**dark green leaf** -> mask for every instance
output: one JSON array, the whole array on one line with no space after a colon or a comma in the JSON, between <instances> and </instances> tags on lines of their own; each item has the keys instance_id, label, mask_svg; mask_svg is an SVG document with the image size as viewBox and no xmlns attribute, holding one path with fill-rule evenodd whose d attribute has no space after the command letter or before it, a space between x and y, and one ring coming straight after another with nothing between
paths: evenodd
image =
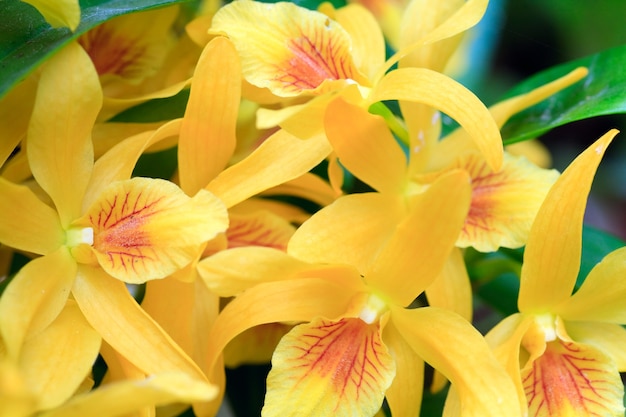
<instances>
[{"instance_id":1,"label":"dark green leaf","mask_svg":"<svg viewBox=\"0 0 626 417\"><path fill-rule=\"evenodd\" d=\"M25 77L57 50L90 29L112 18L134 12L143 11L184 2L189 0L80 0L81 10L81 21L74 34L67 28L52 28L34 7L19 0L3 0L0 9L0 98L6 94L14 85Z\"/></svg>"},{"instance_id":2,"label":"dark green leaf","mask_svg":"<svg viewBox=\"0 0 626 417\"><path fill-rule=\"evenodd\" d=\"M598 263L607 255L611 252L622 247L626 246L626 242L612 235L597 229L588 226L584 226L583 231L583 242L581 260L581 265L576 286L579 287L594 266Z\"/></svg>"},{"instance_id":3,"label":"dark green leaf","mask_svg":"<svg viewBox=\"0 0 626 417\"><path fill-rule=\"evenodd\" d=\"M561 77L577 67L588 67L589 73L587 77L544 101L514 116L503 127L502 134L505 144L509 144L538 136L553 128L575 121L602 115L626 113L626 70L626 44L577 60L570 62L545 70L523 82L505 95L509 97L526 92Z\"/></svg>"}]
</instances>

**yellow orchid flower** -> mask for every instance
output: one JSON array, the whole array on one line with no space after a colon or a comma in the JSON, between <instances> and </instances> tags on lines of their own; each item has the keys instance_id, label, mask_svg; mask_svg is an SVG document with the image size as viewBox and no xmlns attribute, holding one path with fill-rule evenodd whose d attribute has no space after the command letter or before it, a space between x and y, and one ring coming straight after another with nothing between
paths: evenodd
<instances>
[{"instance_id":1,"label":"yellow orchid flower","mask_svg":"<svg viewBox=\"0 0 626 417\"><path fill-rule=\"evenodd\" d=\"M522 413L531 416L622 416L624 412L623 402L624 388L618 372L626 370L626 357L623 352L626 332L620 324L626 323L626 311L623 300L625 288L621 277L626 269L626 251L619 249L605 257L589 274L580 288L572 295L580 262L582 225L585 206L595 171L607 147L618 131L612 130L591 145L567 168L551 189L533 224L524 256L518 302L519 312L505 319L487 334L487 339L516 383L520 395Z\"/></svg>"},{"instance_id":2,"label":"yellow orchid flower","mask_svg":"<svg viewBox=\"0 0 626 417\"><path fill-rule=\"evenodd\" d=\"M80 21L80 6L78 0L21 0L26 3L30 4L36 8L44 17L51 26L56 27L67 27L74 32Z\"/></svg>"},{"instance_id":3,"label":"yellow orchid flower","mask_svg":"<svg viewBox=\"0 0 626 417\"><path fill-rule=\"evenodd\" d=\"M94 164L90 132L101 105L102 95L96 72L89 58L79 45L72 43L48 61L42 72L27 138L27 152L34 178L51 204L42 201L31 189L0 178L0 192L3 196L0 205L0 242L17 250L38 255L17 273L0 298L0 332L9 360L18 361L29 351L29 342L57 322L71 295L90 327L116 350L147 375L181 371L208 389L207 401L214 393L205 376L181 349L138 305L126 288L125 283L139 283L168 276L192 262L199 247L227 227L226 209L217 198L204 190L190 198L168 181L139 178L127 179L134 161L106 155ZM39 361L40 372L55 372L59 375L75 367L68 352L59 362ZM59 380L57 401L62 402L76 387L76 377ZM48 355L44 344L33 349L37 355ZM80 360L94 362L97 351ZM78 345L67 352L85 350L86 346Z\"/></svg>"},{"instance_id":4,"label":"yellow orchid flower","mask_svg":"<svg viewBox=\"0 0 626 417\"><path fill-rule=\"evenodd\" d=\"M472 0L465 3L440 25L415 41L386 62L384 40L375 18L362 6L353 4L337 10L329 10L327 14L302 8L290 3L267 4L248 0L239 0L224 6L215 15L212 22L211 33L225 33L233 42L241 58L244 79L259 90L251 95L262 102L267 100L267 94L258 91L265 89L290 106L277 110L259 109L258 127L268 127L278 125L301 138L311 137L323 130L327 105L339 96L366 109L373 104L387 100L396 100L426 104L442 111L458 121L476 143L492 169L498 170L502 162L502 146L498 130L487 110L477 97L455 81L437 72L424 68L402 68L386 73L389 68L401 58L421 46L456 35L476 23L484 12L486 1ZM298 105L294 98L311 100Z\"/></svg>"},{"instance_id":5,"label":"yellow orchid flower","mask_svg":"<svg viewBox=\"0 0 626 417\"><path fill-rule=\"evenodd\" d=\"M414 197L409 208L399 199L394 206L384 202L386 212L409 210L406 218L389 236L383 246L369 241L369 224L357 224L365 232L356 239L346 240L339 231L356 226L350 209L326 224L324 230L299 229L289 243L288 254L271 248L245 247L222 251L202 262L199 273L221 296L239 294L220 314L210 335L213 341L209 353L209 365L218 367L222 349L233 339L250 328L267 323L303 322L292 329L280 342L273 356L263 416L301 415L375 416L385 396L394 415L418 415L421 401L424 360L443 372L463 394L465 416L519 416L516 394L510 380L496 364L482 337L461 317L447 310L432 307L412 309L407 307L437 276L450 252L469 206L470 192L467 174L457 171L439 179L425 192ZM328 236L332 230L332 237L317 245L306 245L312 234L318 232ZM468 355L486 367L477 373L462 364ZM352 195L338 198L334 205L340 205ZM375 201L380 196L375 193L368 193L367 197ZM337 251L347 255L338 260ZM326 208L312 216L323 215Z\"/></svg>"}]
</instances>

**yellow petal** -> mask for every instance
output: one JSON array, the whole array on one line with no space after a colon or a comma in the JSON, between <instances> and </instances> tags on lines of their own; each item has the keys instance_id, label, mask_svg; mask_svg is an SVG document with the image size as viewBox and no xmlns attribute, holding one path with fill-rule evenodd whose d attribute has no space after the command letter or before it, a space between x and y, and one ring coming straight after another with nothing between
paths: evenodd
<instances>
[{"instance_id":1,"label":"yellow petal","mask_svg":"<svg viewBox=\"0 0 626 417\"><path fill-rule=\"evenodd\" d=\"M288 247L288 253L294 257L314 263L344 264L354 266L362 273L369 269L381 247L390 237L397 223L405 216L404 209L399 198L378 193L363 193L343 196L339 198L332 204L321 210L300 226L290 240Z\"/></svg>"},{"instance_id":2,"label":"yellow petal","mask_svg":"<svg viewBox=\"0 0 626 417\"><path fill-rule=\"evenodd\" d=\"M316 175L311 173L305 173L304 175L267 190L262 195L288 195L303 198L315 203L323 207L332 203L338 196L337 194L329 184Z\"/></svg>"},{"instance_id":3,"label":"yellow petal","mask_svg":"<svg viewBox=\"0 0 626 417\"><path fill-rule=\"evenodd\" d=\"M85 222L94 229L94 250L99 263L110 275L127 282L140 283L152 279L164 278L188 264L195 258L201 245L225 230L228 223L227 213L221 201L209 193L203 190L191 199L171 182L157 179L134 178L130 180L116 182L106 189L85 215Z\"/></svg>"},{"instance_id":4,"label":"yellow petal","mask_svg":"<svg viewBox=\"0 0 626 417\"><path fill-rule=\"evenodd\" d=\"M97 75L89 58L82 48L75 43L70 43L47 61L42 73L33 112L28 131L27 151L30 165L35 179L54 201L64 227L80 215L82 199L88 184L93 164L93 149L90 133L101 105L102 95Z\"/></svg>"},{"instance_id":5,"label":"yellow petal","mask_svg":"<svg viewBox=\"0 0 626 417\"><path fill-rule=\"evenodd\" d=\"M289 415L296 409L301 416L335 415L340 416L373 416L381 407L385 392L395 375L395 364L380 336L379 322L368 324L357 318L344 318L337 321L318 318L311 322L297 326L282 338L272 358L272 368L267 379L267 392L262 414L269 417Z\"/></svg>"},{"instance_id":6,"label":"yellow petal","mask_svg":"<svg viewBox=\"0 0 626 417\"><path fill-rule=\"evenodd\" d=\"M315 266L299 260L278 249L263 247L248 246L231 249L217 253L200 261L197 268L199 274L209 289L222 297L228 297L236 295L257 284L265 282L287 280L293 278L296 274L315 269Z\"/></svg>"},{"instance_id":7,"label":"yellow petal","mask_svg":"<svg viewBox=\"0 0 626 417\"><path fill-rule=\"evenodd\" d=\"M482 252L496 251L500 247L517 248L525 245L533 221L550 188L559 176L558 171L541 169L521 157L514 157L505 153L502 169L496 172L492 171L478 153L469 153L457 162L457 167L466 169L472 178L472 201L466 221L457 243L461 247L471 246Z\"/></svg>"},{"instance_id":8,"label":"yellow petal","mask_svg":"<svg viewBox=\"0 0 626 417\"><path fill-rule=\"evenodd\" d=\"M529 356L529 353L522 349L522 340L529 337L529 329L534 324L534 319L532 315L524 315L517 313L504 319L488 332L485 338L498 360L503 366L515 385L517 390L520 409L525 412L527 408L522 380L520 374L520 361L525 362ZM545 337L542 333L540 342L545 346Z\"/></svg>"},{"instance_id":9,"label":"yellow petal","mask_svg":"<svg viewBox=\"0 0 626 417\"><path fill-rule=\"evenodd\" d=\"M379 25L371 12L359 4L351 3L336 10L333 17L349 34L352 42L352 56L356 66L367 78L372 79L377 71L381 68L385 59L385 41Z\"/></svg>"},{"instance_id":10,"label":"yellow petal","mask_svg":"<svg viewBox=\"0 0 626 417\"><path fill-rule=\"evenodd\" d=\"M408 416L419 416L421 406L424 381L424 362L412 349L392 323L385 326L383 334L383 341L388 347L396 363L396 375L391 385L386 392L386 400L393 415Z\"/></svg>"},{"instance_id":11,"label":"yellow petal","mask_svg":"<svg viewBox=\"0 0 626 417\"><path fill-rule=\"evenodd\" d=\"M4 179L0 178L0 218L0 243L18 249L39 254L49 254L58 248L64 243L65 235L56 211L45 204L27 187L14 184Z\"/></svg>"},{"instance_id":12,"label":"yellow petal","mask_svg":"<svg viewBox=\"0 0 626 417\"><path fill-rule=\"evenodd\" d=\"M535 417L569 416L579 417L595 415L600 416L621 416L625 413L623 403L624 387L614 363L611 359L599 351L583 344L568 342L558 339L547 344L545 352L521 372L528 404L528 415Z\"/></svg>"},{"instance_id":13,"label":"yellow petal","mask_svg":"<svg viewBox=\"0 0 626 417\"><path fill-rule=\"evenodd\" d=\"M426 0L424 1L410 1L404 13L400 28L400 49L407 47L419 41L448 20L465 4L460 0L448 1ZM423 67L443 72L449 59L460 43L463 26L457 25L444 40L428 44L417 49L400 60L400 67Z\"/></svg>"},{"instance_id":14,"label":"yellow petal","mask_svg":"<svg viewBox=\"0 0 626 417\"><path fill-rule=\"evenodd\" d=\"M17 358L23 342L28 338L42 331L56 318L66 303L73 282L76 276L76 265L66 248L62 247L51 254L32 260L20 270L5 289L0 300L0 332L8 355Z\"/></svg>"},{"instance_id":15,"label":"yellow petal","mask_svg":"<svg viewBox=\"0 0 626 417\"><path fill-rule=\"evenodd\" d=\"M15 150L19 143L25 136L33 107L37 84L35 77L30 76L23 80L11 89L5 96L0 99L0 135L3 139L0 142L0 167L2 167Z\"/></svg>"},{"instance_id":16,"label":"yellow petal","mask_svg":"<svg viewBox=\"0 0 626 417\"><path fill-rule=\"evenodd\" d=\"M612 252L593 268L585 280L583 284L573 296L556 309L555 313L567 320L584 321L594 321L626 324L626 306L624 302L626 298L626 283L623 277L626 266L626 248L622 248Z\"/></svg>"},{"instance_id":17,"label":"yellow petal","mask_svg":"<svg viewBox=\"0 0 626 417\"><path fill-rule=\"evenodd\" d=\"M146 131L127 138L111 148L103 155L98 159L94 165L93 172L86 195L83 202L83 210L87 210L107 187L114 181L123 180L130 178L133 170L140 156L151 146L162 142L166 139L177 136L180 130L181 120L177 119L164 124L154 131Z\"/></svg>"},{"instance_id":18,"label":"yellow petal","mask_svg":"<svg viewBox=\"0 0 626 417\"><path fill-rule=\"evenodd\" d=\"M469 277L466 269L462 251L456 247L451 253L447 260L441 273L437 278L425 291L429 305L447 309L457 313L470 322L472 321L472 290Z\"/></svg>"},{"instance_id":19,"label":"yellow petal","mask_svg":"<svg viewBox=\"0 0 626 417\"><path fill-rule=\"evenodd\" d=\"M405 185L406 177L406 157L382 118L371 114L361 107L349 103L341 99L336 99L328 105L325 120L326 132L328 139L337 155L341 164L349 171L361 180L379 192L400 193Z\"/></svg>"},{"instance_id":20,"label":"yellow petal","mask_svg":"<svg viewBox=\"0 0 626 417\"><path fill-rule=\"evenodd\" d=\"M442 10L442 6L445 7L447 2L438 2L435 4L427 4L426 7L430 6L431 11L420 14L417 19L434 19L437 23L442 22L435 28L428 28L425 33L420 29L424 26L418 26L417 30L408 30L404 29L402 34L410 43L399 50L386 62L385 71L401 59L417 49L442 40L446 40L465 31L478 23L486 11L488 0L470 0L465 2L451 15ZM407 10L411 12L404 15L402 25L411 25L416 18L415 13L420 11L420 7L416 7L409 4ZM450 46L447 41L442 47L444 53ZM421 61L420 65L427 65L429 64ZM414 39L422 34L418 40ZM419 63L415 62L410 65L418 64ZM383 72L379 72L381 77Z\"/></svg>"},{"instance_id":21,"label":"yellow petal","mask_svg":"<svg viewBox=\"0 0 626 417\"><path fill-rule=\"evenodd\" d=\"M369 98L370 103L386 100L401 100L426 104L440 110L458 122L467 132L483 155L488 164L495 172L501 168L503 151L501 138L498 127L484 104L472 93L460 84L437 72L423 68L403 68L388 73L373 90Z\"/></svg>"},{"instance_id":22,"label":"yellow petal","mask_svg":"<svg viewBox=\"0 0 626 417\"><path fill-rule=\"evenodd\" d=\"M521 273L521 281L518 305L520 312L547 311L570 297L580 265L582 230L583 217L588 195L596 169L607 147L618 131L612 130L599 139L574 160L552 187L540 209L532 226L525 251L524 260Z\"/></svg>"},{"instance_id":23,"label":"yellow petal","mask_svg":"<svg viewBox=\"0 0 626 417\"><path fill-rule=\"evenodd\" d=\"M34 415L37 409L37 398L31 393L27 384L18 365L13 361L3 357L0 360L0 415L15 417L30 417Z\"/></svg>"},{"instance_id":24,"label":"yellow petal","mask_svg":"<svg viewBox=\"0 0 626 417\"><path fill-rule=\"evenodd\" d=\"M190 355L192 354L194 345L193 312L195 305L195 301L194 292L196 284L192 282L184 282L174 279L150 280L146 285L145 294L142 301L141 306L172 338L184 351ZM216 301L212 300L214 305L216 306Z\"/></svg>"},{"instance_id":25,"label":"yellow petal","mask_svg":"<svg viewBox=\"0 0 626 417\"><path fill-rule=\"evenodd\" d=\"M615 362L617 367L620 372L625 372L626 368L626 350L623 349L626 344L626 328L620 325L609 323L585 322L565 322L568 335L577 342L587 345L591 345L602 351Z\"/></svg>"},{"instance_id":26,"label":"yellow petal","mask_svg":"<svg viewBox=\"0 0 626 417\"><path fill-rule=\"evenodd\" d=\"M408 310L392 307L391 316L392 322L415 352L436 369L440 371L448 378L459 393L463 409L463 416L482 417L521 416L517 394L514 384L498 362L481 335L466 321L459 316L446 310L430 307ZM467 358L472 358L472 367L467 367Z\"/></svg>"},{"instance_id":27,"label":"yellow petal","mask_svg":"<svg viewBox=\"0 0 626 417\"><path fill-rule=\"evenodd\" d=\"M470 200L470 187L468 175L461 171L455 171L436 181L422 194L415 196L408 216L397 227L388 243L381 249L370 270L365 272L365 279L368 284L376 288L389 297L398 305L407 306L431 284L441 272L445 263L451 252L467 213Z\"/></svg>"},{"instance_id":28,"label":"yellow petal","mask_svg":"<svg viewBox=\"0 0 626 417\"><path fill-rule=\"evenodd\" d=\"M78 0L23 0L23 1L32 5L42 14L48 23L53 27L67 27L74 32L80 21L80 8Z\"/></svg>"},{"instance_id":29,"label":"yellow petal","mask_svg":"<svg viewBox=\"0 0 626 417\"><path fill-rule=\"evenodd\" d=\"M298 177L307 172L330 154L331 148L324 134L320 134L310 139L302 140L280 129L268 139L250 155L238 163L226 169L206 187L223 201L228 208L262 191Z\"/></svg>"},{"instance_id":30,"label":"yellow petal","mask_svg":"<svg viewBox=\"0 0 626 417\"><path fill-rule=\"evenodd\" d=\"M258 246L269 247L285 251L290 237L294 233L295 229L291 224L284 219L270 212L261 211L248 214L231 214L229 227L226 233L229 248L245 246Z\"/></svg>"},{"instance_id":31,"label":"yellow petal","mask_svg":"<svg viewBox=\"0 0 626 417\"><path fill-rule=\"evenodd\" d=\"M94 154L97 160L99 158L112 148L126 139L144 132L153 131L158 129L164 125L164 122L138 123L128 122L130 123L120 122L107 122L105 123L96 123L92 131L92 137L94 145ZM165 142L165 145L152 147L149 151L158 151L167 149L175 146L175 141L170 142Z\"/></svg>"},{"instance_id":32,"label":"yellow petal","mask_svg":"<svg viewBox=\"0 0 626 417\"><path fill-rule=\"evenodd\" d=\"M171 338L136 302L129 293L124 283L108 276L98 267L81 266L76 280L72 288L72 292L81 310L90 324L102 337L109 344L135 366L148 375L166 372L183 372L196 381L207 381L205 376L196 365Z\"/></svg>"},{"instance_id":33,"label":"yellow petal","mask_svg":"<svg viewBox=\"0 0 626 417\"><path fill-rule=\"evenodd\" d=\"M36 393L40 410L58 406L67 400L71 396L90 373L94 362L98 356L101 340L100 336L87 322L76 304L73 300L69 300L67 304L54 321L43 331L26 342L20 356L20 362L27 382L32 392Z\"/></svg>"},{"instance_id":34,"label":"yellow petal","mask_svg":"<svg viewBox=\"0 0 626 417\"><path fill-rule=\"evenodd\" d=\"M167 372L151 375L145 379L123 381L100 387L91 392L74 397L60 407L40 414L41 417L81 417L92 414L97 410L98 417L114 417L139 411L145 407L152 407L181 402L186 403L209 400L215 397L216 393L215 387L204 382L195 379L184 373L178 372Z\"/></svg>"},{"instance_id":35,"label":"yellow petal","mask_svg":"<svg viewBox=\"0 0 626 417\"><path fill-rule=\"evenodd\" d=\"M205 186L224 169L234 151L236 142L235 131L240 98L241 74L239 59L232 43L223 37L218 37L209 43L204 49L195 69L190 93L181 127L178 150L178 162L181 187L188 195L192 195Z\"/></svg>"},{"instance_id":36,"label":"yellow petal","mask_svg":"<svg viewBox=\"0 0 626 417\"><path fill-rule=\"evenodd\" d=\"M321 13L305 9L290 3L265 4L260 2L246 1L237 1L222 7L213 18L211 33L226 33L234 44L241 57L244 79L258 87L270 89L274 94L284 97L296 96L304 92L314 92L339 88L333 86L333 81L341 81L340 85L346 85L346 80L363 81L351 57L351 36L337 23Z\"/></svg>"},{"instance_id":37,"label":"yellow petal","mask_svg":"<svg viewBox=\"0 0 626 417\"><path fill-rule=\"evenodd\" d=\"M251 328L262 324L280 322L295 322L310 321L317 316L333 318L345 313L355 295L364 290L357 272L349 275L342 271L327 278L311 278L293 279L285 281L260 283L254 286L239 295L224 308L218 317L211 331L209 336L212 341L207 354L209 369L214 369L225 346L238 335Z\"/></svg>"}]
</instances>

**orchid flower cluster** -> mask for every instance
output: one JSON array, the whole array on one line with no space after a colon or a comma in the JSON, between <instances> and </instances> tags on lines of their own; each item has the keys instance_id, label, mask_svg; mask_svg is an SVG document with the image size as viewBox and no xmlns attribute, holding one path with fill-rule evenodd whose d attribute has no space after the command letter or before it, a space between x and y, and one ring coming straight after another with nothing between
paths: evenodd
<instances>
[{"instance_id":1,"label":"orchid flower cluster","mask_svg":"<svg viewBox=\"0 0 626 417\"><path fill-rule=\"evenodd\" d=\"M270 363L262 416L420 416L424 392L446 392L444 416L624 416L624 385L619 375L626 370L626 248L611 252L577 285L585 207L595 172L616 130L608 131L560 173L531 158L529 148L504 148L500 130L511 117L585 78L588 69L578 68L546 84L487 108L472 92L449 75L449 61L463 51L463 35L482 19L488 0L426 0L354 2L338 7L323 2L315 11L291 3L238 0L228 3L206 2L193 13L171 6L113 18L68 42L0 100L0 277L0 416L174 416L186 412L198 416L216 416L225 397L225 369L245 364ZM467 253L493 254L502 249L525 248L519 276L518 310L482 335L472 324L474 293L466 263ZM77 1L23 0L38 9L52 27L79 28L81 12ZM183 94L185 106L181 116L130 121L123 117L144 104ZM146 155L169 150L176 161L175 173L162 178L137 174L137 163ZM442 113L460 125L453 131L442 130Z\"/></svg>"}]
</instances>

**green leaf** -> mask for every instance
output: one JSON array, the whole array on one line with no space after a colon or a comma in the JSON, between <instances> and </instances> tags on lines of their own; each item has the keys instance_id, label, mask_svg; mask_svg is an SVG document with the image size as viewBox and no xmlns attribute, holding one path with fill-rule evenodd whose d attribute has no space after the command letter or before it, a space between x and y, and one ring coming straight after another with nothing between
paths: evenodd
<instances>
[{"instance_id":1,"label":"green leaf","mask_svg":"<svg viewBox=\"0 0 626 417\"><path fill-rule=\"evenodd\" d=\"M100 24L115 17L134 12L143 11L185 2L189 0L80 0L81 12L81 21L74 34L67 28L52 28L35 8L28 4L17 0L2 0L0 11L0 99L4 96L14 85L24 78L59 49L82 34Z\"/></svg>"},{"instance_id":2,"label":"green leaf","mask_svg":"<svg viewBox=\"0 0 626 417\"><path fill-rule=\"evenodd\" d=\"M626 113L626 71L622 70L626 67L626 44L580 59L545 70L523 82L509 92L506 97L514 96L531 90L556 79L566 74L577 67L587 67L589 71L587 77L538 104L512 117L502 128L502 136L506 145L538 136L553 128L575 121L602 115Z\"/></svg>"},{"instance_id":3,"label":"green leaf","mask_svg":"<svg viewBox=\"0 0 626 417\"><path fill-rule=\"evenodd\" d=\"M626 242L608 233L588 226L583 226L583 241L580 272L577 279L576 288L580 287L592 268L611 252L622 247L626 246Z\"/></svg>"}]
</instances>

